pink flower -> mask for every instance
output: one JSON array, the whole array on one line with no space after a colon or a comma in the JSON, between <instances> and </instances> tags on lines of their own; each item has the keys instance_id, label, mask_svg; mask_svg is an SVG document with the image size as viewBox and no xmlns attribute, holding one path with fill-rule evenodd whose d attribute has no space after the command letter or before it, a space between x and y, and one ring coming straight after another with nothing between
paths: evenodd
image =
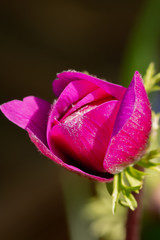
<instances>
[{"instance_id":1,"label":"pink flower","mask_svg":"<svg viewBox=\"0 0 160 240\"><path fill-rule=\"evenodd\" d=\"M40 151L42 153L53 161L67 169L96 180L108 182L113 180L113 175L121 171L126 167L135 162L145 149L151 127L151 110L149 101L140 74L136 72L128 88L128 89L79 72L71 71L59 73L57 78L53 83L53 90L58 99L52 106L49 102L33 96L25 97L23 101L15 100L5 103L0 106L1 110L8 119L27 131L32 141Z\"/></svg>"}]
</instances>

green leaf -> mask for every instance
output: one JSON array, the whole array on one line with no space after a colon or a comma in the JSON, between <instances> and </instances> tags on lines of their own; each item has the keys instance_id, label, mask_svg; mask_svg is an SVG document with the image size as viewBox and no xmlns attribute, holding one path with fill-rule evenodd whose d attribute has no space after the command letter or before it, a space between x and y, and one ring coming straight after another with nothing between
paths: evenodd
<instances>
[{"instance_id":1,"label":"green leaf","mask_svg":"<svg viewBox=\"0 0 160 240\"><path fill-rule=\"evenodd\" d=\"M131 186L129 186L125 183L123 171L120 175L121 179L121 188L124 189L126 190L124 191L130 192L135 191L135 192L139 191L140 187L139 185L135 186L137 185L132 185L131 183Z\"/></svg>"},{"instance_id":2,"label":"green leaf","mask_svg":"<svg viewBox=\"0 0 160 240\"><path fill-rule=\"evenodd\" d=\"M119 200L119 204L124 207L129 207L128 203L123 200Z\"/></svg>"},{"instance_id":3,"label":"green leaf","mask_svg":"<svg viewBox=\"0 0 160 240\"><path fill-rule=\"evenodd\" d=\"M156 167L160 166L160 162L158 161L154 162L151 160L160 158L160 148L159 148L155 150L150 151L136 164L142 167L158 171L160 170Z\"/></svg>"},{"instance_id":4,"label":"green leaf","mask_svg":"<svg viewBox=\"0 0 160 240\"><path fill-rule=\"evenodd\" d=\"M139 180L142 180L144 178L145 172L143 172L139 170L132 167L128 167L126 170L127 172L135 178Z\"/></svg>"},{"instance_id":5,"label":"green leaf","mask_svg":"<svg viewBox=\"0 0 160 240\"><path fill-rule=\"evenodd\" d=\"M160 73L156 74L153 78L153 81L156 83L160 82Z\"/></svg>"},{"instance_id":6,"label":"green leaf","mask_svg":"<svg viewBox=\"0 0 160 240\"><path fill-rule=\"evenodd\" d=\"M142 187L143 183L143 179L146 174L146 173L143 172L136 169L132 167L128 167L120 173L115 175L114 176L113 184L107 184L107 188L110 194L112 194L112 209L113 215L116 211L117 205L118 203L124 206L126 206L133 210L137 207L137 203L136 200L133 195L132 192L139 193L139 191Z\"/></svg>"},{"instance_id":7,"label":"green leaf","mask_svg":"<svg viewBox=\"0 0 160 240\"><path fill-rule=\"evenodd\" d=\"M160 163L153 162L149 161L148 162L146 161L142 161L138 163L138 165L143 167L146 168L151 168L155 167L160 166Z\"/></svg>"},{"instance_id":8,"label":"green leaf","mask_svg":"<svg viewBox=\"0 0 160 240\"><path fill-rule=\"evenodd\" d=\"M143 181L144 175L146 175L146 173L139 171L136 169L132 167L128 167L125 172L125 175L128 181L131 186L139 186L139 189L141 189Z\"/></svg>"},{"instance_id":9,"label":"green leaf","mask_svg":"<svg viewBox=\"0 0 160 240\"><path fill-rule=\"evenodd\" d=\"M127 192L122 192L125 200L128 205L130 209L134 211L137 207L137 202L133 195L131 193Z\"/></svg>"},{"instance_id":10,"label":"green leaf","mask_svg":"<svg viewBox=\"0 0 160 240\"><path fill-rule=\"evenodd\" d=\"M160 156L160 148L152 150L145 155L140 161L140 162L146 160L146 161L150 161L152 159L159 158Z\"/></svg>"},{"instance_id":11,"label":"green leaf","mask_svg":"<svg viewBox=\"0 0 160 240\"><path fill-rule=\"evenodd\" d=\"M155 86L152 88L152 92L155 91L160 91L160 86Z\"/></svg>"},{"instance_id":12,"label":"green leaf","mask_svg":"<svg viewBox=\"0 0 160 240\"><path fill-rule=\"evenodd\" d=\"M159 73L155 75L155 67L154 63L150 63L150 64L146 72L146 75L143 77L144 81L145 88L148 94L149 93L154 91L158 91L160 90L160 86L156 85L156 84L160 82L160 73Z\"/></svg>"},{"instance_id":13,"label":"green leaf","mask_svg":"<svg viewBox=\"0 0 160 240\"><path fill-rule=\"evenodd\" d=\"M148 87L149 87L151 78L152 78L155 73L155 65L152 61L152 63L150 63L146 71L146 73L144 77L143 76L145 86Z\"/></svg>"},{"instance_id":14,"label":"green leaf","mask_svg":"<svg viewBox=\"0 0 160 240\"><path fill-rule=\"evenodd\" d=\"M156 171L156 172L160 173L160 168L156 167L158 166L152 166L154 167L150 167L150 170Z\"/></svg>"}]
</instances>

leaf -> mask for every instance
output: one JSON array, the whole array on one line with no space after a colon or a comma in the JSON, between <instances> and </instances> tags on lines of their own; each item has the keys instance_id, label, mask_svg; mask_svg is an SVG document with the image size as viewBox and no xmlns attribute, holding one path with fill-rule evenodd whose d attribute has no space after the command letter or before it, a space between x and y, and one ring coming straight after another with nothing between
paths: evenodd
<instances>
[{"instance_id":1,"label":"leaf","mask_svg":"<svg viewBox=\"0 0 160 240\"><path fill-rule=\"evenodd\" d=\"M158 166L152 166L154 167L150 167L150 169L159 173L160 173L160 168L156 167Z\"/></svg>"},{"instance_id":2,"label":"leaf","mask_svg":"<svg viewBox=\"0 0 160 240\"><path fill-rule=\"evenodd\" d=\"M156 74L153 78L153 81L156 83L160 82L160 73Z\"/></svg>"},{"instance_id":3,"label":"leaf","mask_svg":"<svg viewBox=\"0 0 160 240\"><path fill-rule=\"evenodd\" d=\"M159 73L155 75L155 67L154 63L150 63L149 67L148 68L144 77L143 76L145 88L148 94L149 93L154 91L158 91L160 90L160 86L159 86L156 84L160 82L160 73Z\"/></svg>"},{"instance_id":4,"label":"leaf","mask_svg":"<svg viewBox=\"0 0 160 240\"><path fill-rule=\"evenodd\" d=\"M151 160L155 159L160 158L160 148L159 148L155 150L150 151L136 164L142 167L158 171L160 170L156 168L159 166L160 166L160 162L158 161L159 162L154 162Z\"/></svg>"},{"instance_id":5,"label":"leaf","mask_svg":"<svg viewBox=\"0 0 160 240\"><path fill-rule=\"evenodd\" d=\"M154 158L160 157L160 148L152 150L145 155L140 161L144 159L150 160Z\"/></svg>"},{"instance_id":6,"label":"leaf","mask_svg":"<svg viewBox=\"0 0 160 240\"><path fill-rule=\"evenodd\" d=\"M139 189L141 189L143 181L144 175L146 175L146 173L139 171L136 169L132 167L128 167L125 172L126 177L128 181L131 186L139 186Z\"/></svg>"},{"instance_id":7,"label":"leaf","mask_svg":"<svg viewBox=\"0 0 160 240\"><path fill-rule=\"evenodd\" d=\"M144 77L143 76L144 82L144 83L147 87L150 83L150 81L153 76L155 73L155 64L152 62L151 62L148 67L146 71L146 73Z\"/></svg>"},{"instance_id":8,"label":"leaf","mask_svg":"<svg viewBox=\"0 0 160 240\"><path fill-rule=\"evenodd\" d=\"M160 86L155 86L152 88L152 92L155 91L160 91Z\"/></svg>"},{"instance_id":9,"label":"leaf","mask_svg":"<svg viewBox=\"0 0 160 240\"><path fill-rule=\"evenodd\" d=\"M149 161L148 162L142 161L138 163L138 165L144 167L145 168L149 168L150 169L154 167L160 166L160 163L153 162Z\"/></svg>"},{"instance_id":10,"label":"leaf","mask_svg":"<svg viewBox=\"0 0 160 240\"><path fill-rule=\"evenodd\" d=\"M119 200L119 204L124 207L129 207L128 203L123 200Z\"/></svg>"},{"instance_id":11,"label":"leaf","mask_svg":"<svg viewBox=\"0 0 160 240\"><path fill-rule=\"evenodd\" d=\"M146 174L146 173L143 172L138 170L133 167L128 167L120 173L115 175L114 176L113 184L107 184L107 188L110 194L112 194L112 213L114 214L116 211L117 205L118 203L124 206L126 206L133 210L137 207L137 203L136 200L133 195L132 192L139 193L139 191L142 187L143 183L143 179Z\"/></svg>"},{"instance_id":12,"label":"leaf","mask_svg":"<svg viewBox=\"0 0 160 240\"><path fill-rule=\"evenodd\" d=\"M124 189L126 190L124 191L130 192L135 191L135 192L139 191L140 187L139 185L136 186L135 184L134 187L131 183L131 186L128 186L125 182L124 178L124 174L122 172L121 174L121 188Z\"/></svg>"},{"instance_id":13,"label":"leaf","mask_svg":"<svg viewBox=\"0 0 160 240\"><path fill-rule=\"evenodd\" d=\"M128 205L130 209L134 211L137 207L137 202L133 195L134 194L132 194L128 192L122 192L125 200Z\"/></svg>"}]
</instances>

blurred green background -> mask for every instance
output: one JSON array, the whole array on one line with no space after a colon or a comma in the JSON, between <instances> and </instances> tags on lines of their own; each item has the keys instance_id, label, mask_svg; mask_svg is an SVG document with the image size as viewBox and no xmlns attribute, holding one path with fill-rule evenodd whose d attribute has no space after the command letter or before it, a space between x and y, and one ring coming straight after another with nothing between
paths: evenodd
<instances>
[{"instance_id":1,"label":"blurred green background","mask_svg":"<svg viewBox=\"0 0 160 240\"><path fill-rule=\"evenodd\" d=\"M56 77L56 73L64 70L73 69L81 71L86 70L90 73L114 82L128 86L135 70L139 70L144 75L146 67L153 60L156 64L157 70L160 70L160 0L151 0L111 1L105 0L74 0L18 1L0 0L0 72L1 86L0 103L14 99L21 99L26 96L33 95L40 97L52 102L54 98L51 87L52 80ZM88 223L81 219L78 211L86 203L89 196L94 194L94 184L62 169L54 164L48 159L39 154L28 138L27 134L4 118L1 113L0 121L1 131L0 190L0 240L41 240L58 239L63 240L96 239L88 230ZM144 239L157 239L160 227L160 203L155 214L150 210L145 221L143 233ZM158 94L153 99L154 107L160 110L159 104L160 100ZM69 229L72 224L72 230Z\"/></svg>"}]
</instances>

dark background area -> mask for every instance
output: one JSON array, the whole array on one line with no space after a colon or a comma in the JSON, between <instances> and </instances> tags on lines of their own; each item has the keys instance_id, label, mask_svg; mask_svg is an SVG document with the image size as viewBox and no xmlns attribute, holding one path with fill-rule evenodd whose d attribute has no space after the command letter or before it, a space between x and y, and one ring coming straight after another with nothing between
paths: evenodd
<instances>
[{"instance_id":1,"label":"dark background area","mask_svg":"<svg viewBox=\"0 0 160 240\"><path fill-rule=\"evenodd\" d=\"M52 80L56 77L56 73L60 72L64 70L73 69L80 71L86 70L90 73L106 79L110 81L119 83L122 81L128 84L131 79L121 79L121 68L124 57L124 53L134 26L146 2L141 0L128 1L86 0L70 0L40 1L36 0L32 1L8 1L1 0L0 5L0 78L1 84L0 103L14 99L21 99L26 96L31 95L37 96L52 102L54 98L51 87ZM65 209L61 184L61 180L64 175L71 175L69 173L54 164L48 159L39 154L33 144L28 141L28 137L26 133L19 128L8 121L1 114L0 119L1 149L0 170L1 168L0 181L0 239L5 240L29 240L70 239L67 224Z\"/></svg>"}]
</instances>

